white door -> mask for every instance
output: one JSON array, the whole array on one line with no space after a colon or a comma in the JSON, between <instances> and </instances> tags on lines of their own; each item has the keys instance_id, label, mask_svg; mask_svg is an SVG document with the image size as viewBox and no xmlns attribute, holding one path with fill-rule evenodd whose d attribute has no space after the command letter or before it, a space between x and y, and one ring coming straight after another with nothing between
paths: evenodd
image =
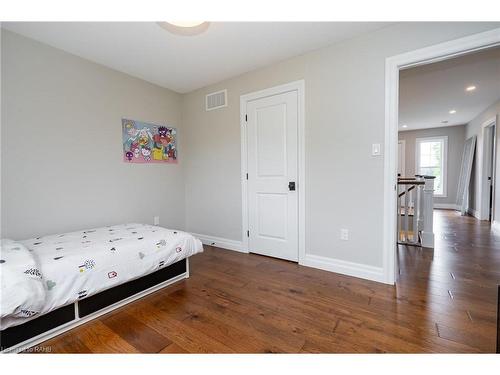
<instances>
[{"instance_id":1,"label":"white door","mask_svg":"<svg viewBox=\"0 0 500 375\"><path fill-rule=\"evenodd\" d=\"M249 245L249 251L255 253L298 262L298 195L297 190L301 187L297 185L298 167L298 95L296 90L258 99L247 102L248 199Z\"/></svg>"}]
</instances>

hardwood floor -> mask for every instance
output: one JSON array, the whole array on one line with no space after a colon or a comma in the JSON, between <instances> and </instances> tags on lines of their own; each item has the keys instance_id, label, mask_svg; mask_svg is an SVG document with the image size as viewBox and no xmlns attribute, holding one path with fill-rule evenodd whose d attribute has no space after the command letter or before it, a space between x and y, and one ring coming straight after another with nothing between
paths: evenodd
<instances>
[{"instance_id":1,"label":"hardwood floor","mask_svg":"<svg viewBox=\"0 0 500 375\"><path fill-rule=\"evenodd\" d=\"M488 224L469 217L462 217L453 211L435 210L436 250L405 247L399 248L400 277L395 287L300 266L293 263L251 254L244 254L205 246L205 252L191 258L191 277L44 343L55 353L124 352L163 353L250 353L289 352L293 353L438 352L494 352L496 343L496 311L497 285L500 281L500 238L492 235Z\"/></svg>"}]
</instances>

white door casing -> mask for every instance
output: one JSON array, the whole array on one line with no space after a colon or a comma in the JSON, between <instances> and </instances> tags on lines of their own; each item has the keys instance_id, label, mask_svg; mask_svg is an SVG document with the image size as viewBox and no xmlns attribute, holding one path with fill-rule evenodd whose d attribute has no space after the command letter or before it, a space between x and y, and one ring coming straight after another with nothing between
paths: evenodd
<instances>
[{"instance_id":1,"label":"white door casing","mask_svg":"<svg viewBox=\"0 0 500 375\"><path fill-rule=\"evenodd\" d=\"M405 174L405 140L398 140L398 171L397 169L398 174L402 177L406 177Z\"/></svg>"},{"instance_id":2,"label":"white door casing","mask_svg":"<svg viewBox=\"0 0 500 375\"><path fill-rule=\"evenodd\" d=\"M490 196L493 200L491 220L495 220L494 206L495 208L495 194L494 187L493 189L490 194L490 188L495 186L496 152L496 125L497 121L496 116L482 123L482 136L483 140L482 151L482 157L478 167L479 171L480 188L479 191L479 204L478 215L480 220L488 220L490 215Z\"/></svg>"},{"instance_id":3,"label":"white door casing","mask_svg":"<svg viewBox=\"0 0 500 375\"><path fill-rule=\"evenodd\" d=\"M252 252L298 262L298 196L297 189L301 187L297 184L298 176L298 91L290 91L248 101L246 114L248 193L248 225L249 251Z\"/></svg>"},{"instance_id":4,"label":"white door casing","mask_svg":"<svg viewBox=\"0 0 500 375\"><path fill-rule=\"evenodd\" d=\"M398 140L398 167L397 171L398 175L402 177L406 177L405 172L405 144L406 144L405 140ZM405 190L405 186L403 185L398 185L398 194L400 194Z\"/></svg>"}]
</instances>

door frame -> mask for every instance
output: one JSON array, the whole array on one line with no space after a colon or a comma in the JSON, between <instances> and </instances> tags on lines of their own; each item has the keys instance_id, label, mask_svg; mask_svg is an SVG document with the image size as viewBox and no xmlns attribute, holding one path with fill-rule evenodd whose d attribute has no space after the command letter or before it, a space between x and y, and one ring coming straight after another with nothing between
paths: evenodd
<instances>
[{"instance_id":1,"label":"door frame","mask_svg":"<svg viewBox=\"0 0 500 375\"><path fill-rule=\"evenodd\" d=\"M384 163L384 206L383 229L383 263L384 281L388 284L394 284L398 273L398 266L396 260L397 245L396 241L397 223L396 217L397 175L397 159L399 86L399 73L401 69L437 62L469 53L500 45L500 27L488 31L475 34L386 58L385 71L385 139L384 150L385 154Z\"/></svg>"},{"instance_id":2,"label":"door frame","mask_svg":"<svg viewBox=\"0 0 500 375\"><path fill-rule=\"evenodd\" d=\"M496 126L497 122L495 117L489 119L482 124L482 157L479 170L480 188L479 196L480 205L478 215L480 220L488 220L489 212L489 189L487 168L490 167L489 162L489 157L493 151L493 156L491 168L493 170L491 178L492 178L491 184L495 189L496 149ZM495 217L494 207L495 201L495 195L493 189L492 196L493 194L492 218L491 222L493 222ZM493 150L490 149L491 141L493 141ZM494 127L493 134L488 129ZM490 138L490 134L492 134L493 139Z\"/></svg>"},{"instance_id":3,"label":"door frame","mask_svg":"<svg viewBox=\"0 0 500 375\"><path fill-rule=\"evenodd\" d=\"M241 140L241 179L242 201L242 251L249 253L249 238L247 235L249 219L248 216L248 181L246 177L248 166L247 140L246 119L246 112L247 102L254 100L285 93L293 91L297 91L298 129L298 175L296 184L298 196L298 259L299 265L305 257L305 191L306 187L305 172L305 80L299 80L284 84L245 94L240 96L240 118Z\"/></svg>"},{"instance_id":4,"label":"door frame","mask_svg":"<svg viewBox=\"0 0 500 375\"><path fill-rule=\"evenodd\" d=\"M398 146L400 142L402 145L402 176L400 177L406 177L406 140L402 139L398 139ZM397 169L397 164L396 167ZM399 134L398 135L399 137Z\"/></svg>"}]
</instances>

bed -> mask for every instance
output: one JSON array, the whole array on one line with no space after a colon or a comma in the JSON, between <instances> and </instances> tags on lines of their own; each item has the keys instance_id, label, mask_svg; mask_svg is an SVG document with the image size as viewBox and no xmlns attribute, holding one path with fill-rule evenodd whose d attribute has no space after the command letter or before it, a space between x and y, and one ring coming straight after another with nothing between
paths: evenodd
<instances>
[{"instance_id":1,"label":"bed","mask_svg":"<svg viewBox=\"0 0 500 375\"><path fill-rule=\"evenodd\" d=\"M23 241L2 240L2 251L0 263L1 281L0 329L1 351L8 351L33 345L158 289L189 276L188 257L203 251L201 242L188 233L145 224L132 223L40 237Z\"/></svg>"}]
</instances>

